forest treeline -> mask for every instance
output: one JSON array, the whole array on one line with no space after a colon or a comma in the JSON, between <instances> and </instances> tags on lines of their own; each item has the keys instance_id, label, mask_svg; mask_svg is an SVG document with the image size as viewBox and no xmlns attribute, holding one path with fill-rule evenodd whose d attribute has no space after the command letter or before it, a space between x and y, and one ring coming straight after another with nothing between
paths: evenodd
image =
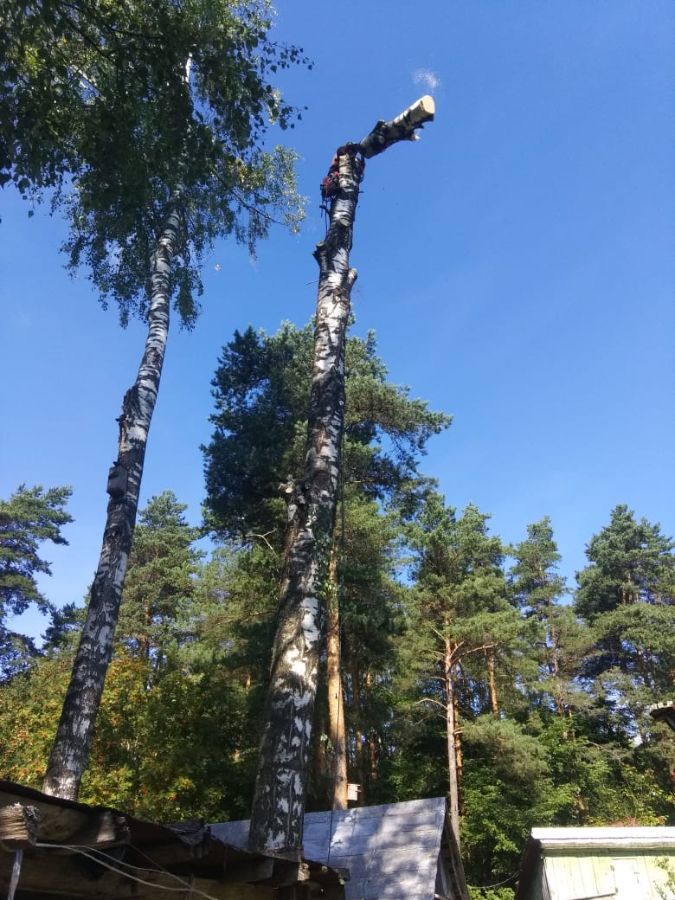
<instances>
[{"instance_id":1,"label":"forest treeline","mask_svg":"<svg viewBox=\"0 0 675 900\"><path fill-rule=\"evenodd\" d=\"M348 339L346 424L338 511L328 590L328 641L316 714L309 808L330 807L340 769L337 745L343 735L349 781L360 785L359 802L369 804L448 794L454 803L470 885L506 884L483 896L508 897L528 831L535 825L660 824L672 820L675 744L664 725L652 722L647 707L670 697L675 669L675 545L660 529L621 504L609 511L607 524L587 542L587 562L573 590L558 574L560 558L549 518L528 524L519 543L507 546L490 528L489 515L472 505L458 511L418 469L428 441L450 420L389 381L372 336ZM140 514L90 763L79 798L158 820L247 818L250 811L288 516L286 483L302 475L312 330L286 324L273 336L248 329L224 347L213 382L212 439L204 449L206 492L203 529L190 526L177 496L171 490L151 499ZM69 490L22 487L0 506L0 770L5 778L40 787L71 669L84 606L55 610L35 586L35 573L49 571L39 549L42 541L62 541ZM9 628L9 618L32 602L52 615L42 648ZM345 704L327 702L336 664ZM208 552L199 541L207 532L213 538Z\"/></svg>"}]
</instances>

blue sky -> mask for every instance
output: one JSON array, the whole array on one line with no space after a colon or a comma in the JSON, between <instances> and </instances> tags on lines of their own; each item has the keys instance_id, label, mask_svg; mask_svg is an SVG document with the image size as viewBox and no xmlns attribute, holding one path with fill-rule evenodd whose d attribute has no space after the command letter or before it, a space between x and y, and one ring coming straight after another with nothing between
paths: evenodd
<instances>
[{"instance_id":1,"label":"blue sky","mask_svg":"<svg viewBox=\"0 0 675 900\"><path fill-rule=\"evenodd\" d=\"M422 3L343 0L339 5L306 0L279 0L275 36L302 46L315 67L283 75L287 98L307 108L294 131L277 136L298 149L300 186L309 199L307 222L297 238L276 230L252 263L243 249L226 242L216 247L205 269L204 313L193 333L173 332L148 449L142 498L170 487L188 507L191 520L198 523L203 492L201 444L209 439L210 383L221 346L248 324L274 331L283 319L305 324L314 309L316 266L310 253L323 232L317 189L337 145L364 136L378 118L390 118L427 91L437 99L437 117L418 143L397 146L367 164L351 262L360 272L353 298L359 334L373 328L393 380L455 417L452 429L432 442L424 466L458 508L471 501L493 515L492 526L507 541L521 540L529 522L550 514L569 579L584 563L584 546L620 501L675 533L673 465L675 373L673 358L675 263L675 7L670 0L432 0ZM134 377L144 337L138 322L120 330L115 310L102 311L85 275L69 280L58 251L65 227L39 208L32 219L16 195L2 195L0 286L4 367L1 494L7 497L19 483L74 486L67 548L47 548L54 570L43 589L55 602L80 601L96 567L105 513L107 468L116 456L116 423L122 396Z\"/></svg>"}]
</instances>

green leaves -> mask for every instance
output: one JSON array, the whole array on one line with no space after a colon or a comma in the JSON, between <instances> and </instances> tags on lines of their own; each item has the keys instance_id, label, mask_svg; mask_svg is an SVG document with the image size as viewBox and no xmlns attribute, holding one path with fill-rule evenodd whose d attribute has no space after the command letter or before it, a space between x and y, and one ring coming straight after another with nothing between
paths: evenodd
<instances>
[{"instance_id":1,"label":"green leaves","mask_svg":"<svg viewBox=\"0 0 675 900\"><path fill-rule=\"evenodd\" d=\"M266 39L273 9L263 0L235 3L230 0L188 0L178 5L169 0L134 0L125 4L52 2L25 5L0 0L6 28L0 40L0 174L26 196L45 188L53 188L52 203L69 217L70 234L64 245L72 269L86 266L103 302L118 303L123 325L131 315L146 315L151 251L170 210L178 204L183 215L183 231L174 287L177 311L188 328L198 312L200 260L218 237L232 235L252 250L276 219L295 230L302 213L293 171L295 155L285 149L265 150L266 132L273 122L287 127L296 113L268 81L276 69L305 62L299 50L274 45Z\"/></svg>"}]
</instances>

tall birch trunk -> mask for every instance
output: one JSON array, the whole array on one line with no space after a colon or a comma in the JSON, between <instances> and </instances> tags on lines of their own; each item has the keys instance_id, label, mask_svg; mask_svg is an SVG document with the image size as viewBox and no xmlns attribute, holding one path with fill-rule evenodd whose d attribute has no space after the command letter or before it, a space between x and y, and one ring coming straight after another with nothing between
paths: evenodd
<instances>
[{"instance_id":1,"label":"tall birch trunk","mask_svg":"<svg viewBox=\"0 0 675 900\"><path fill-rule=\"evenodd\" d=\"M452 644L449 638L444 639L444 670L446 721L446 734L448 765L448 789L450 822L455 839L459 848L459 787L457 765L456 740L457 736L456 703L453 676L454 661Z\"/></svg>"},{"instance_id":2,"label":"tall birch trunk","mask_svg":"<svg viewBox=\"0 0 675 900\"><path fill-rule=\"evenodd\" d=\"M341 657L339 592L337 574L337 547L333 544L329 569L329 582L326 594L326 662L328 705L328 735L332 750L332 763L330 771L331 808L335 810L348 809L348 781L346 728L341 666Z\"/></svg>"},{"instance_id":3,"label":"tall birch trunk","mask_svg":"<svg viewBox=\"0 0 675 900\"><path fill-rule=\"evenodd\" d=\"M288 486L289 508L288 539L281 585L277 626L250 827L249 845L252 850L273 852L294 858L301 856L310 741L323 622L322 608L333 536L344 424L344 360L351 291L357 274L349 262L355 213L365 158L374 156L401 140L416 138L416 130L434 117L434 103L431 97L424 97L391 122L381 122L359 143L345 144L336 154L340 180L330 208L329 227L325 239L317 245L314 256L319 266L319 278L305 469L301 483Z\"/></svg>"},{"instance_id":4,"label":"tall birch trunk","mask_svg":"<svg viewBox=\"0 0 675 900\"><path fill-rule=\"evenodd\" d=\"M44 793L76 801L86 765L105 679L112 654L113 640L136 520L147 439L159 387L169 327L171 271L179 234L179 213L175 208L168 217L163 231L157 242L152 261L151 297L145 346L135 383L125 395L119 422L118 458L110 472L108 490L110 496L99 564L92 587L88 610L43 785Z\"/></svg>"}]
</instances>

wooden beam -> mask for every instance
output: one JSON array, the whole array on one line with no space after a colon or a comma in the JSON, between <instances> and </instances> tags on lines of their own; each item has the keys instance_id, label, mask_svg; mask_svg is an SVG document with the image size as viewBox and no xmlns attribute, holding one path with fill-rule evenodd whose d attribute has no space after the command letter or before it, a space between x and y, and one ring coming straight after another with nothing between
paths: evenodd
<instances>
[{"instance_id":1,"label":"wooden beam","mask_svg":"<svg viewBox=\"0 0 675 900\"><path fill-rule=\"evenodd\" d=\"M43 852L25 851L19 888L20 893L32 893L45 898L71 897L81 900L166 900L167 894L166 888L180 887L180 883L168 873L145 870L129 870L130 877L110 871L92 862L89 872L79 861L82 857L76 854L69 856L55 856L54 851ZM186 885L185 894L189 896L190 886L218 900L276 900L276 890L271 886L228 883L218 879L182 876ZM10 882L13 856L7 853L0 853L0 896L5 896ZM111 858L109 864L122 871L124 867ZM140 884L132 878L140 879L146 884Z\"/></svg>"},{"instance_id":2,"label":"wooden beam","mask_svg":"<svg viewBox=\"0 0 675 900\"><path fill-rule=\"evenodd\" d=\"M124 816L118 815L109 810L104 810L91 815L91 819L85 827L78 831L70 838L69 843L78 846L91 846L99 849L128 843L130 839L130 831L127 821Z\"/></svg>"},{"instance_id":3,"label":"wooden beam","mask_svg":"<svg viewBox=\"0 0 675 900\"><path fill-rule=\"evenodd\" d=\"M36 842L40 821L40 815L38 810L35 806L17 803L0 807L0 842L11 849L19 849L31 846Z\"/></svg>"},{"instance_id":4,"label":"wooden beam","mask_svg":"<svg viewBox=\"0 0 675 900\"><path fill-rule=\"evenodd\" d=\"M227 883L248 883L266 881L273 876L275 865L275 860L271 858L264 858L262 859L229 863L226 868L222 879Z\"/></svg>"},{"instance_id":5,"label":"wooden beam","mask_svg":"<svg viewBox=\"0 0 675 900\"><path fill-rule=\"evenodd\" d=\"M196 848L184 845L177 840L174 843L157 845L149 844L144 844L138 845L142 850L146 860L150 860L160 868L164 867L171 868L191 863L203 857L206 851L202 852L198 847Z\"/></svg>"},{"instance_id":6,"label":"wooden beam","mask_svg":"<svg viewBox=\"0 0 675 900\"><path fill-rule=\"evenodd\" d=\"M268 880L267 884L283 887L296 885L300 883L308 881L310 877L310 873L309 864L302 862L293 862L276 858L272 877Z\"/></svg>"}]
</instances>

